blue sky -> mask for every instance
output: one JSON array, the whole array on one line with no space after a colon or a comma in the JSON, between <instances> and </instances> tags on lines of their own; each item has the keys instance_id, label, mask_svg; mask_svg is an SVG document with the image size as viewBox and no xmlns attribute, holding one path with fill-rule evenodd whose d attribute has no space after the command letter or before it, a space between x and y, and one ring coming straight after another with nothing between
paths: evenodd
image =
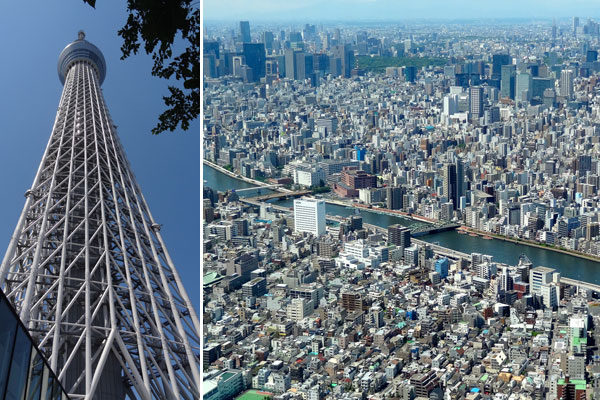
<instances>
[{"instance_id":1,"label":"blue sky","mask_svg":"<svg viewBox=\"0 0 600 400\"><path fill-rule=\"evenodd\" d=\"M199 166L199 120L195 121L188 132L176 132L153 136L149 131L156 125L157 117L164 108L162 97L168 94L166 81L151 76L152 59L144 54L120 61L120 48L122 41L117 32L125 23L127 16L124 1L98 0L95 10L79 0L53 2L5 1L0 6L0 112L0 133L2 140L0 147L0 250L2 258L25 201L24 193L32 183L51 132L60 98L62 87L57 75L57 59L63 48L77 37L78 30L83 29L86 33L86 39L95 44L103 52L107 65L107 75L103 85L104 96L131 165L155 220L163 225L161 233L198 314L200 310L199 267L200 263L199 236L200 173Z\"/></svg>"},{"instance_id":2,"label":"blue sky","mask_svg":"<svg viewBox=\"0 0 600 400\"><path fill-rule=\"evenodd\" d=\"M204 0L204 20L237 20L244 19L267 20L271 19L286 20L363 20L368 19L401 20L417 18L500 18L512 17L527 18L562 18L576 15L584 17L600 15L597 1L583 0L430 0L415 1L411 0L310 0L294 1L252 0Z\"/></svg>"}]
</instances>

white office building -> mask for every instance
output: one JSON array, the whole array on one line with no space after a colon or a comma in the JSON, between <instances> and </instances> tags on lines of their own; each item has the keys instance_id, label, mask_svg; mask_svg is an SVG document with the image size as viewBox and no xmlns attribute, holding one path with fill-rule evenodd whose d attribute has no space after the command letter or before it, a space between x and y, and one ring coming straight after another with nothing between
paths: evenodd
<instances>
[{"instance_id":1,"label":"white office building","mask_svg":"<svg viewBox=\"0 0 600 400\"><path fill-rule=\"evenodd\" d=\"M313 186L317 186L321 184L321 181L324 185L326 179L326 175L324 170L320 167L299 168L300 167L295 169L294 174L294 183L300 185L309 187Z\"/></svg>"},{"instance_id":2,"label":"white office building","mask_svg":"<svg viewBox=\"0 0 600 400\"><path fill-rule=\"evenodd\" d=\"M295 231L312 233L313 235L318 236L326 233L326 217L325 202L321 200L306 198L294 200L294 215Z\"/></svg>"},{"instance_id":3,"label":"white office building","mask_svg":"<svg viewBox=\"0 0 600 400\"><path fill-rule=\"evenodd\" d=\"M554 269L541 266L531 269L530 272L529 282L531 286L531 293L535 294L542 295L542 286L550 284L553 280Z\"/></svg>"},{"instance_id":4,"label":"white office building","mask_svg":"<svg viewBox=\"0 0 600 400\"><path fill-rule=\"evenodd\" d=\"M559 296L559 289L557 285L553 283L545 284L541 285L541 294L543 301L544 306L548 308L553 309L558 306Z\"/></svg>"},{"instance_id":5,"label":"white office building","mask_svg":"<svg viewBox=\"0 0 600 400\"><path fill-rule=\"evenodd\" d=\"M574 91L573 86L573 80L574 74L573 70L561 70L560 87L560 94L570 100L573 96Z\"/></svg>"},{"instance_id":6,"label":"white office building","mask_svg":"<svg viewBox=\"0 0 600 400\"><path fill-rule=\"evenodd\" d=\"M286 315L288 319L298 322L313 313L314 308L312 300L307 302L304 298L296 298L291 300L290 304L288 304L286 311Z\"/></svg>"}]
</instances>

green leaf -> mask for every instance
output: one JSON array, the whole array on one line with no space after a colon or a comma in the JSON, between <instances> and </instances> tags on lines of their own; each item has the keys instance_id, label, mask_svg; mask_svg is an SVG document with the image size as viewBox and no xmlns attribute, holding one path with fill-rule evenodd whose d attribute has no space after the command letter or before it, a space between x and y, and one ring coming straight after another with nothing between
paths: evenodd
<instances>
[{"instance_id":1,"label":"green leaf","mask_svg":"<svg viewBox=\"0 0 600 400\"><path fill-rule=\"evenodd\" d=\"M156 1L152 0L127 0L127 10L129 14L126 23L117 33L124 40L121 49L123 60L138 53L142 47L146 53L152 56L153 64L151 75L168 80L173 78L181 82L179 87L169 86L170 96L163 97L167 109L159 116L157 126L152 130L152 134L158 134L168 130L173 131L179 127L183 130L187 130L191 121L198 118L200 110L199 90L200 84L200 12L197 1L184 0ZM182 53L173 55L173 44L176 38L181 38L186 46ZM82 0L86 3L95 8L96 0Z\"/></svg>"}]
</instances>

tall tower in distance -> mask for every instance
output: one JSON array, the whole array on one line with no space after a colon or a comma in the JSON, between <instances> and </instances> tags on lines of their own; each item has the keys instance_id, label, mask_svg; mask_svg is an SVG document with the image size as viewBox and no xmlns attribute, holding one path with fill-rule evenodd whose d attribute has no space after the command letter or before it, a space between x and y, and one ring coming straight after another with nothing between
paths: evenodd
<instances>
[{"instance_id":1,"label":"tall tower in distance","mask_svg":"<svg viewBox=\"0 0 600 400\"><path fill-rule=\"evenodd\" d=\"M478 121L483 115L483 86L471 86L470 89L470 105L471 121Z\"/></svg>"},{"instance_id":2,"label":"tall tower in distance","mask_svg":"<svg viewBox=\"0 0 600 400\"><path fill-rule=\"evenodd\" d=\"M251 37L250 26L249 21L240 21L239 25L240 31L240 37L239 35L240 42L245 43L250 43L251 41Z\"/></svg>"},{"instance_id":3,"label":"tall tower in distance","mask_svg":"<svg viewBox=\"0 0 600 400\"><path fill-rule=\"evenodd\" d=\"M196 399L200 397L199 382L200 323L159 232L161 227L153 218L127 160L106 106L100 86L106 75L106 65L102 52L79 32L78 39L66 46L58 59L58 76L64 87L51 136L31 188L25 192L26 202L0 268L0 286L60 381L72 399Z\"/></svg>"},{"instance_id":4,"label":"tall tower in distance","mask_svg":"<svg viewBox=\"0 0 600 400\"><path fill-rule=\"evenodd\" d=\"M573 70L561 70L560 87L560 95L565 97L567 100L571 100L573 96L573 77L574 75Z\"/></svg>"}]
</instances>

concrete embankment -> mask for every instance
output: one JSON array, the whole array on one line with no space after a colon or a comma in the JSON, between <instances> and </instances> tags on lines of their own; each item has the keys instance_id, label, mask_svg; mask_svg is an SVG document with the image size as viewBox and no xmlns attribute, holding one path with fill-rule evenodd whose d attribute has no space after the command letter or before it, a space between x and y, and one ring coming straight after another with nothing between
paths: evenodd
<instances>
[{"instance_id":1,"label":"concrete embankment","mask_svg":"<svg viewBox=\"0 0 600 400\"><path fill-rule=\"evenodd\" d=\"M462 230L466 232L475 234L479 236L488 237L492 239L496 239L521 245L525 245L542 249L556 252L592 261L600 262L600 257L596 257L591 255L576 251L557 248L553 246L545 245L540 244L532 241L521 239L519 240L498 235L488 232L477 230L463 225L458 229Z\"/></svg>"},{"instance_id":2,"label":"concrete embankment","mask_svg":"<svg viewBox=\"0 0 600 400\"><path fill-rule=\"evenodd\" d=\"M234 173L214 163L207 160L203 160L203 163L217 170L222 173L239 180L244 181L248 183L263 187L267 186L271 186L270 184L242 176Z\"/></svg>"}]
</instances>

